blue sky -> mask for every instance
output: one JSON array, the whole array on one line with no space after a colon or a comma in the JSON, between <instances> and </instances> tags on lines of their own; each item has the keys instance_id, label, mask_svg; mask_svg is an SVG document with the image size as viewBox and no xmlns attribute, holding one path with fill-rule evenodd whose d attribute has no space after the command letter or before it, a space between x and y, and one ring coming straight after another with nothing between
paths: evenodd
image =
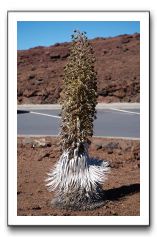
<instances>
[{"instance_id":1,"label":"blue sky","mask_svg":"<svg viewBox=\"0 0 157 237\"><path fill-rule=\"evenodd\" d=\"M27 49L38 46L48 46L52 45L56 43L67 42L71 41L71 35L75 29L79 29L81 31L86 31L88 39L92 39L98 37L111 37L116 36L122 34L132 34L136 32L140 32L140 22L136 21L48 21L50 22L44 21L19 21L17 24L17 46L18 50Z\"/></svg>"}]
</instances>

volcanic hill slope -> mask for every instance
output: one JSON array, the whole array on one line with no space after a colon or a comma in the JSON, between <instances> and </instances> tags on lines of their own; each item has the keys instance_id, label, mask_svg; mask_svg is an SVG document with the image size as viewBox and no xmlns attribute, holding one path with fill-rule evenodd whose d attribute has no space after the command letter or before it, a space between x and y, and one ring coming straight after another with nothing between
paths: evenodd
<instances>
[{"instance_id":1,"label":"volcanic hill slope","mask_svg":"<svg viewBox=\"0 0 157 237\"><path fill-rule=\"evenodd\" d=\"M97 73L98 99L98 102L139 102L140 98L140 35L136 33L132 35L122 35L112 38L96 38L90 41L93 48L96 59L95 65L95 69ZM71 43L58 43L52 46L45 47L40 46L26 50L18 50L17 55L17 94L18 104L46 104L57 103L60 96L64 72L63 71L69 57Z\"/></svg>"}]
</instances>

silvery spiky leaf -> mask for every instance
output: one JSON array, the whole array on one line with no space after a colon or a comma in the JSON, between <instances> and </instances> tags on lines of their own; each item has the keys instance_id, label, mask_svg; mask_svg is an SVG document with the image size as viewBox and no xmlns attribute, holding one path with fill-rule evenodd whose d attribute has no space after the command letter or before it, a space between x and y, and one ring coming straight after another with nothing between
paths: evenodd
<instances>
[{"instance_id":1,"label":"silvery spiky leaf","mask_svg":"<svg viewBox=\"0 0 157 237\"><path fill-rule=\"evenodd\" d=\"M55 191L56 198L54 198L53 203L54 204L64 208L79 209L90 209L101 203L103 203L102 194L101 184L103 184L107 177L106 176L109 171L109 167L108 162L103 161L88 157L88 153L86 152L80 153L78 157L77 155L70 159L69 156L69 151L65 151L61 156L59 160L54 167L50 172L46 181L49 191Z\"/></svg>"}]
</instances>

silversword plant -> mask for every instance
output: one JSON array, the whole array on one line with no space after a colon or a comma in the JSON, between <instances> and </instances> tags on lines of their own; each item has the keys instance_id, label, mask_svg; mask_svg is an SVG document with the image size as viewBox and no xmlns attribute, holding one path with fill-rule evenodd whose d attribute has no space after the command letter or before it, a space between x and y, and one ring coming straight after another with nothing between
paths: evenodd
<instances>
[{"instance_id":1,"label":"silversword plant","mask_svg":"<svg viewBox=\"0 0 157 237\"><path fill-rule=\"evenodd\" d=\"M62 110L61 114L62 118L61 123L60 142L62 153L59 160L50 172L47 181L47 185L50 191L55 191L55 197L52 202L56 206L69 209L91 209L99 206L102 202L102 195L103 191L101 187L105 180L107 172L109 171L108 162L103 161L88 157L88 147L90 143L90 139L93 134L93 122L96 117L97 89L96 73L94 70L94 64L95 60L92 47L90 45L85 32L81 33L80 31L74 31L72 38L72 46L68 62L64 70L64 78L61 98Z\"/></svg>"}]
</instances>

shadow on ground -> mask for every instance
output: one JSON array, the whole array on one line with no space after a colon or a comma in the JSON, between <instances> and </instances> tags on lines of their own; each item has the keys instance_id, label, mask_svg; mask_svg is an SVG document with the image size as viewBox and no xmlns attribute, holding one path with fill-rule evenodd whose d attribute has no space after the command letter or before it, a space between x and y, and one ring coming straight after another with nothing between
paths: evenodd
<instances>
[{"instance_id":1,"label":"shadow on ground","mask_svg":"<svg viewBox=\"0 0 157 237\"><path fill-rule=\"evenodd\" d=\"M136 184L131 184L126 186L122 186L118 188L115 188L104 191L104 199L107 200L112 201L117 200L125 196L130 195L135 193L140 192L140 184L138 183Z\"/></svg>"},{"instance_id":2,"label":"shadow on ground","mask_svg":"<svg viewBox=\"0 0 157 237\"><path fill-rule=\"evenodd\" d=\"M30 111L24 110L17 110L17 114L19 114L30 113Z\"/></svg>"}]
</instances>

